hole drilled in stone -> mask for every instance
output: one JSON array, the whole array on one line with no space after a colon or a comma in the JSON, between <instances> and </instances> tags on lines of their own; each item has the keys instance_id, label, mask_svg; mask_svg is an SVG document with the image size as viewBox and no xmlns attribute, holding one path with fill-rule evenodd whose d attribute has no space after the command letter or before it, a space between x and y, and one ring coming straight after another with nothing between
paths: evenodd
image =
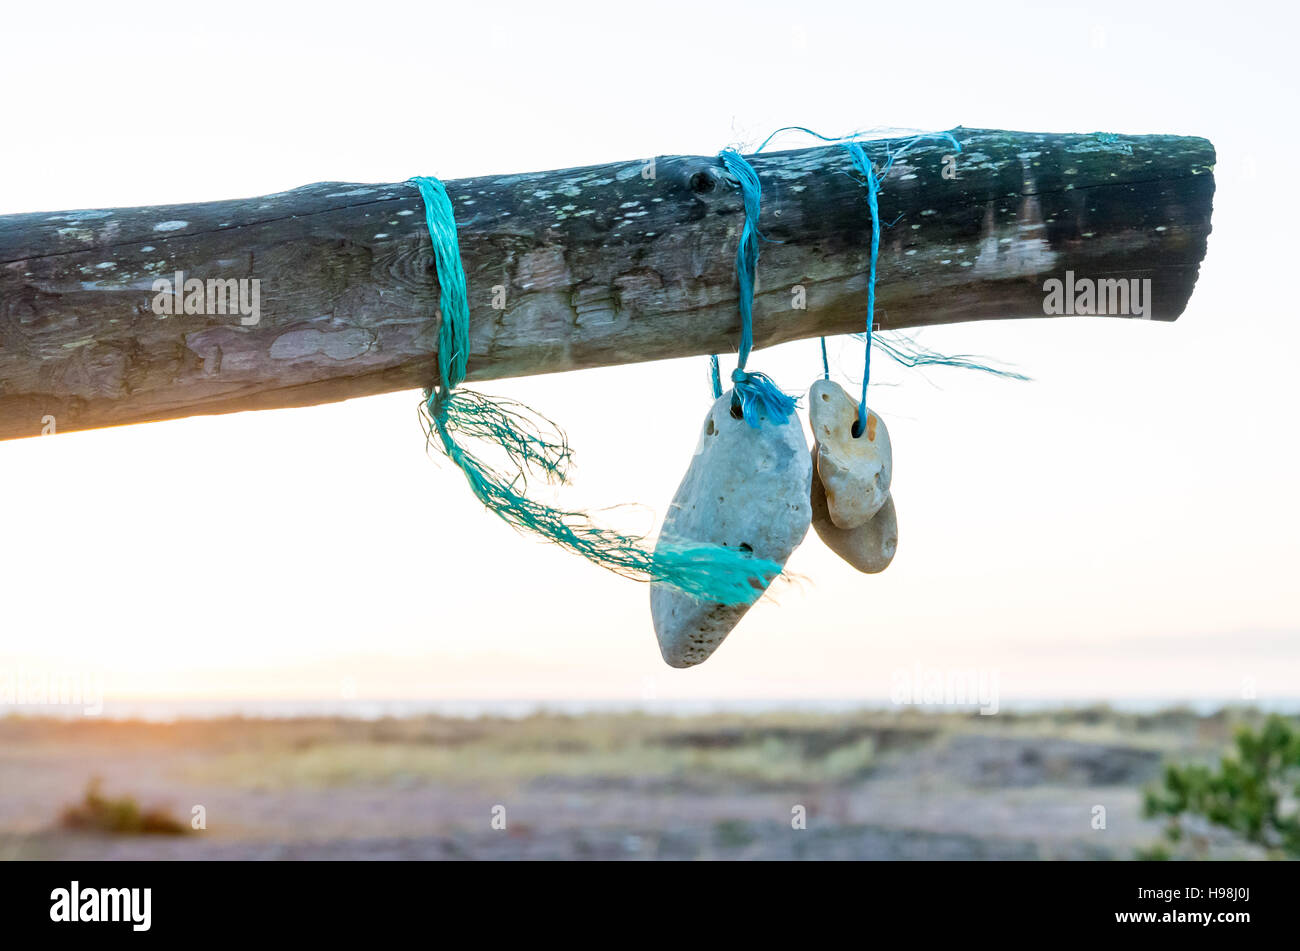
<instances>
[{"instance_id":1,"label":"hole drilled in stone","mask_svg":"<svg viewBox=\"0 0 1300 951\"><path fill-rule=\"evenodd\" d=\"M876 433L876 426L873 420L869 413L865 432L869 440L874 442ZM859 438L863 435L864 431L860 420L856 419L851 428L851 434L855 439Z\"/></svg>"}]
</instances>

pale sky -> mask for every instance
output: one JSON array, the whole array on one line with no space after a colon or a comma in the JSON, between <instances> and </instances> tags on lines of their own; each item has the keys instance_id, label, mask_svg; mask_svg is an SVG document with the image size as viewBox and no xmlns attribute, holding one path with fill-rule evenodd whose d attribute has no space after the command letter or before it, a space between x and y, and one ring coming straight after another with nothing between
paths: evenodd
<instances>
[{"instance_id":1,"label":"pale sky","mask_svg":"<svg viewBox=\"0 0 1300 951\"><path fill-rule=\"evenodd\" d=\"M876 359L872 403L891 429L900 538L896 562L879 577L855 573L810 535L788 566L808 582L754 608L707 664L681 672L662 664L650 622L648 589L511 531L479 506L452 465L426 458L414 391L308 409L239 414L0 443L0 670L102 671L110 698L331 698L345 688L364 698L885 698L899 668L998 670L1003 698L1155 697L1239 700L1248 681L1261 698L1300 695L1300 512L1296 409L1300 335L1293 298L1296 134L1295 7L1278 4L997 4L695 4L546 4L320 3L294 11L264 2L222 4L203 14L159 4L25 4L5 10L1 74L9 135L0 157L0 214L248 197L322 180L367 182L530 171L673 153L710 154L794 123L832 134L873 126L1197 134L1218 148L1213 234L1192 303L1176 324L1081 318L961 325L924 331L920 341L941 351L983 353L1035 377L1020 384L953 370L909 371ZM705 357L483 384L483 391L519 398L563 424L578 455L577 504L643 503L642 529L661 517L688 462L708 406ZM820 371L815 340L755 352L749 364L801 393ZM834 376L849 387L862 371L859 343L832 341Z\"/></svg>"}]
</instances>

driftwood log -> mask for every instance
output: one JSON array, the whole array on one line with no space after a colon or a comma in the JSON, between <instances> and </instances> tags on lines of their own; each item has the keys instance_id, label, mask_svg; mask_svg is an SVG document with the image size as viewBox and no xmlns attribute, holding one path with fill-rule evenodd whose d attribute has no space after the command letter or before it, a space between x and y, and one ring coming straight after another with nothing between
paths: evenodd
<instances>
[{"instance_id":1,"label":"driftwood log","mask_svg":"<svg viewBox=\"0 0 1300 951\"><path fill-rule=\"evenodd\" d=\"M413 185L325 183L253 199L185 205L0 216L0 439L37 435L52 415L59 432L212 413L308 405L428 385L435 380L439 293L421 199ZM945 144L919 145L896 162L882 191L877 325L885 329L972 320L1044 316L1045 281L1072 273L1090 279L1150 279L1151 318L1175 320L1191 296L1210 229L1215 154L1209 141L1193 137L1065 135L958 129L961 155ZM577 169L449 181L470 292L472 333L469 379L490 379L734 350L739 332L734 258L742 217L740 195L715 158L671 156ZM862 330L870 227L864 188L842 149L832 146L759 155L751 159L763 182L762 247L755 311L755 345ZM157 314L155 281L180 271L186 279L258 280L260 312L251 326L235 315ZM867 151L879 160L886 145L874 142Z\"/></svg>"}]
</instances>

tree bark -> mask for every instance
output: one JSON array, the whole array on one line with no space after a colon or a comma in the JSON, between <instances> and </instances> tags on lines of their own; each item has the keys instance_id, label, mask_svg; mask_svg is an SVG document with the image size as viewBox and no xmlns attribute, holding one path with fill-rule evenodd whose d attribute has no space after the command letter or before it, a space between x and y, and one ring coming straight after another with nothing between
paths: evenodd
<instances>
[{"instance_id":1,"label":"tree bark","mask_svg":"<svg viewBox=\"0 0 1300 951\"><path fill-rule=\"evenodd\" d=\"M431 385L435 380L439 292L421 198L413 185L324 183L254 199L170 206L0 216L0 439L36 435L51 415L59 432L212 413L307 405ZM963 151L923 142L897 161L882 187L877 323L882 330L981 319L1042 317L1048 279L1150 279L1150 318L1173 321L1192 293L1210 229L1215 153L1209 141L1193 137L1069 135L958 129ZM472 309L469 379L499 378L735 350L739 330L734 259L743 215L739 193L714 157L671 156L569 170L449 180ZM753 156L764 189L755 320L756 346L863 329L870 227L865 190L842 148L831 146ZM157 314L154 281L185 279L258 280L260 319L246 326L238 314ZM872 142L866 151L879 162L886 145Z\"/></svg>"}]
</instances>

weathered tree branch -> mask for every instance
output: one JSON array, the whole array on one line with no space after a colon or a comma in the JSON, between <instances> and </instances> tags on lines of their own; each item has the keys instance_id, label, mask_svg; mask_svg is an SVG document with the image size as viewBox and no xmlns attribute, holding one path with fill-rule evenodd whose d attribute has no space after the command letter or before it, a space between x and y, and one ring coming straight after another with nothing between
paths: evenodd
<instances>
[{"instance_id":1,"label":"weathered tree branch","mask_svg":"<svg viewBox=\"0 0 1300 951\"><path fill-rule=\"evenodd\" d=\"M62 431L212 413L306 405L429 385L435 378L438 290L420 196L413 186L326 183L255 199L159 207L0 216L0 439L38 434L48 414ZM956 130L964 150L953 165L948 145L919 146L895 163L880 198L884 230L879 263L878 324L885 329L970 320L1044 316L1044 281L1053 277L1151 279L1151 318L1173 320L1191 297L1210 227L1215 151L1204 139L1166 136L1119 137ZM734 350L739 331L734 260L742 214L739 195L713 157L671 157L570 170L449 181L469 285L473 331L469 378L486 379ZM862 329L870 229L865 193L843 150L832 146L753 157L764 186L763 247L754 319L757 346ZM190 278L259 280L260 320L246 327L237 315L157 315L155 279ZM806 289L807 310L794 308L796 285Z\"/></svg>"}]
</instances>

